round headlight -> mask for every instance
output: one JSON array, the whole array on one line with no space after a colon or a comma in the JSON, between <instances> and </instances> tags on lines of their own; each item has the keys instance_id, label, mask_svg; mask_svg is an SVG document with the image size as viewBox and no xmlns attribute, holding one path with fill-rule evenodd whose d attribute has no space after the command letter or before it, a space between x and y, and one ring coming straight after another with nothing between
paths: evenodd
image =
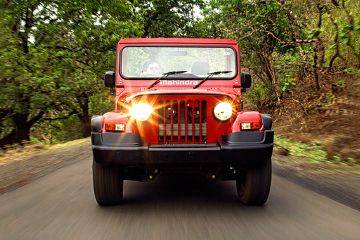
<instances>
[{"instance_id":1,"label":"round headlight","mask_svg":"<svg viewBox=\"0 0 360 240\"><path fill-rule=\"evenodd\" d=\"M221 102L217 104L214 109L214 114L217 119L221 121L229 120L232 115L232 105L229 103L225 102Z\"/></svg>"},{"instance_id":2,"label":"round headlight","mask_svg":"<svg viewBox=\"0 0 360 240\"><path fill-rule=\"evenodd\" d=\"M153 107L148 104L144 103L139 103L135 104L131 107L130 112L131 117L132 117L139 121L144 121L148 120L150 116L153 111Z\"/></svg>"}]
</instances>

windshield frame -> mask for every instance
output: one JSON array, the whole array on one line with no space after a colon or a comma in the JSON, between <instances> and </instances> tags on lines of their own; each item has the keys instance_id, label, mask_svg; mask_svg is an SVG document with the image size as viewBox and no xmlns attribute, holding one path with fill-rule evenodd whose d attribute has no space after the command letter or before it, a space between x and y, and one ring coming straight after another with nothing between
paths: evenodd
<instances>
[{"instance_id":1,"label":"windshield frame","mask_svg":"<svg viewBox=\"0 0 360 240\"><path fill-rule=\"evenodd\" d=\"M119 52L119 57L118 55L119 61L119 74L123 80L154 80L160 78L158 77L128 77L123 75L122 72L122 61L123 53L124 49L131 47L169 47L169 48L173 47L196 48L230 48L234 52L235 58L235 72L233 76L231 77L218 77L214 76L208 79L208 81L217 80L234 80L238 75L239 60L238 51L233 46L229 45L193 45L165 44L161 44L157 45L149 44L144 44L138 45L133 44L129 45L124 45ZM205 78L203 77L187 77L181 78L169 76L163 79L164 80L168 80L166 79L172 80L176 79L177 80L201 80Z\"/></svg>"}]
</instances>

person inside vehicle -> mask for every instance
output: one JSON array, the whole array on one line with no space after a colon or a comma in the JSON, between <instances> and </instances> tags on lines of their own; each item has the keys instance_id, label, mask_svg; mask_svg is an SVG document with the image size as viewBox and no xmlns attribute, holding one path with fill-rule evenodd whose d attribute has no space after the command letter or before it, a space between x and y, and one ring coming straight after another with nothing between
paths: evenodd
<instances>
[{"instance_id":1,"label":"person inside vehicle","mask_svg":"<svg viewBox=\"0 0 360 240\"><path fill-rule=\"evenodd\" d=\"M149 77L160 76L161 74L161 68L159 64L156 60L156 54L154 53L150 53L149 59L145 61L142 67L141 74L141 76Z\"/></svg>"},{"instance_id":2,"label":"person inside vehicle","mask_svg":"<svg viewBox=\"0 0 360 240\"><path fill-rule=\"evenodd\" d=\"M160 65L156 62L155 61L151 62L149 61L144 63L143 69L141 73L142 76L157 76L161 75L161 69Z\"/></svg>"}]
</instances>

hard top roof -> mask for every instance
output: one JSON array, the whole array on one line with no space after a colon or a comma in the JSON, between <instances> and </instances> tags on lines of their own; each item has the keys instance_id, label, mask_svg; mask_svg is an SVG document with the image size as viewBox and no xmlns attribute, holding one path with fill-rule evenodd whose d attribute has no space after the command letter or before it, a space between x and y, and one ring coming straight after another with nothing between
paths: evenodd
<instances>
[{"instance_id":1,"label":"hard top roof","mask_svg":"<svg viewBox=\"0 0 360 240\"><path fill-rule=\"evenodd\" d=\"M117 43L120 44L192 44L196 45L197 44L208 44L231 45L235 45L238 43L234 40L230 39L221 39L199 38L124 38L126 39L122 39Z\"/></svg>"}]
</instances>

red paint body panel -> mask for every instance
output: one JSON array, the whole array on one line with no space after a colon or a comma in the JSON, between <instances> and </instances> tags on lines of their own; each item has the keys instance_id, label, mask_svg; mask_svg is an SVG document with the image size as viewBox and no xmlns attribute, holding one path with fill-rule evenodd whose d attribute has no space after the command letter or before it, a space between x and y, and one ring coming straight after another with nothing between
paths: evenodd
<instances>
[{"instance_id":1,"label":"red paint body panel","mask_svg":"<svg viewBox=\"0 0 360 240\"><path fill-rule=\"evenodd\" d=\"M214 95L216 94L200 95L183 94L179 95L174 94L172 95L142 95L132 99L135 102L147 102L156 107L154 113L148 121L142 122L138 122L134 121L131 123L135 133L139 133L145 140L147 142L151 144L158 144L159 122L160 118L164 118L164 114L156 114L160 108L164 108L165 105L160 102L183 102L192 104L196 101L206 101L207 105L206 112L202 113L206 115L207 125L206 143L214 143L220 140L221 136L226 135L231 127L235 117L225 122L221 122L214 117L213 113L213 109L216 104L221 101L227 101L233 103L232 99L226 95ZM188 129L192 125L191 129L194 131L193 122L194 124L194 113L185 115L184 118L191 122L187 125ZM180 141L180 143L195 143L194 135L193 131L191 136L187 136L186 142ZM179 143L179 142L176 138L174 143ZM172 119L170 116L170 124ZM189 130L185 129L185 133ZM179 125L179 122L175 123ZM173 127L172 123L171 127Z\"/></svg>"},{"instance_id":2,"label":"red paint body panel","mask_svg":"<svg viewBox=\"0 0 360 240\"><path fill-rule=\"evenodd\" d=\"M144 140L150 144L193 143L214 143L220 140L222 136L232 132L240 131L240 123L247 120L256 121L261 120L261 115L257 112L241 112L237 114L235 113L240 110L240 99L241 95L240 86L240 52L239 47L236 41L228 39L207 39L185 38L133 38L129 39L123 39L118 42L115 72L115 92L116 96L115 101L116 111L105 114L103 118L104 122L119 123L127 122L126 132L139 133ZM153 80L146 79L125 79L121 77L120 70L121 50L127 46L148 46L205 46L207 47L218 46L230 47L234 49L237 61L237 73L231 80L217 80L213 79L204 83L198 89L193 89L194 84L198 83L200 79L174 79L164 80L163 84L159 83L150 90L146 89ZM155 107L155 112L148 121L142 122L137 122L123 114L133 103L139 101L144 101ZM213 109L218 101L226 101L231 102L234 106L234 114L228 121L222 122L216 119L213 114ZM184 110L180 109L183 101L188 105ZM202 101L206 101L206 108L201 107ZM202 123L203 116L206 116L206 125ZM166 116L167 111L171 111L170 116ZM177 116L173 116L172 111L176 112ZM185 116L180 116L182 110ZM190 81L181 83L177 81ZM206 130L206 135L201 134ZM187 136L181 136L182 132ZM159 116L160 111L163 116ZM187 108L192 109L188 112ZM181 117L183 122L180 123Z\"/></svg>"},{"instance_id":3,"label":"red paint body panel","mask_svg":"<svg viewBox=\"0 0 360 240\"><path fill-rule=\"evenodd\" d=\"M204 46L208 47L215 46L219 47L220 46L229 47L233 48L236 54L238 63L237 66L237 74L232 80L214 80L208 81L199 87L199 89L210 89L224 93L240 95L239 89L240 85L240 74L241 70L240 65L240 52L238 44L234 40L226 39L208 39L186 38L132 38L130 39L123 39L118 42L117 49L117 53L115 73L116 83L116 95L118 96L123 94L126 95L143 91L145 91L147 86L149 86L149 80L130 80L122 78L120 74L120 62L122 49L127 46L142 46L146 45L153 46ZM198 79L190 80L192 79L186 81L192 81L192 85L181 85L177 84L171 85L163 85L159 84L152 88L154 90L186 89L188 90L201 80ZM172 80L164 80L167 81L174 81Z\"/></svg>"},{"instance_id":4,"label":"red paint body panel","mask_svg":"<svg viewBox=\"0 0 360 240\"><path fill-rule=\"evenodd\" d=\"M144 45L153 44L171 44L176 45L191 44L196 45L200 44L209 45L215 44L226 45L230 45L237 46L237 42L235 40L229 39L221 39L199 38L128 38L126 39L121 39L118 43L118 45L129 44L133 45L134 44L146 44Z\"/></svg>"},{"instance_id":5,"label":"red paint body panel","mask_svg":"<svg viewBox=\"0 0 360 240\"><path fill-rule=\"evenodd\" d=\"M105 130L105 124L127 124L129 117L126 115L121 113L115 112L108 112L103 115L102 128L104 132ZM128 126L126 130L129 132L132 132L130 128L129 130Z\"/></svg>"},{"instance_id":6,"label":"red paint body panel","mask_svg":"<svg viewBox=\"0 0 360 240\"><path fill-rule=\"evenodd\" d=\"M239 112L232 126L231 131L232 132L237 132L241 131L240 126L241 123L257 123L261 125L262 125L262 118L260 113L256 111L250 111L248 112Z\"/></svg>"}]
</instances>

